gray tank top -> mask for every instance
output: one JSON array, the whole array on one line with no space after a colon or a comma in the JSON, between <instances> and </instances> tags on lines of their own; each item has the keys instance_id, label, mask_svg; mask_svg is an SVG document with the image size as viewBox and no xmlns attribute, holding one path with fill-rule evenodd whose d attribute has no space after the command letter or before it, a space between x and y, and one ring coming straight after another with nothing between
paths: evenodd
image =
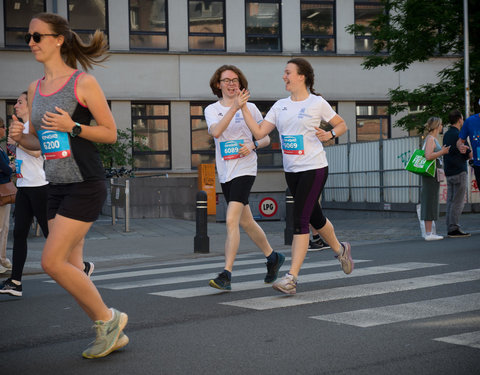
<instances>
[{"instance_id":1,"label":"gray tank top","mask_svg":"<svg viewBox=\"0 0 480 375\"><path fill-rule=\"evenodd\" d=\"M82 72L76 70L62 88L52 94L46 95L41 94L40 80L38 81L32 104L32 110L31 121L37 133L45 159L44 167L47 181L54 184L78 183L87 180L95 180L104 179L104 172L98 151L93 143L80 137L71 138L70 133L45 130L41 128L42 118L46 111L58 113L54 107L58 107L68 112L73 121L85 125L89 125L92 117L88 109L80 104L77 99L75 90L77 79Z\"/></svg>"}]
</instances>

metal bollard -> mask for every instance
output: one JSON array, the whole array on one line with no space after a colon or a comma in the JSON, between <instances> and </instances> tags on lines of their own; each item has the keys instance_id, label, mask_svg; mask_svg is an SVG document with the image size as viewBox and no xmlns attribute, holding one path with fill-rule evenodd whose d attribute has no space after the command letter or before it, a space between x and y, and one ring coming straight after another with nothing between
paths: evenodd
<instances>
[{"instance_id":1,"label":"metal bollard","mask_svg":"<svg viewBox=\"0 0 480 375\"><path fill-rule=\"evenodd\" d=\"M196 197L196 234L194 238L194 253L209 253L209 238L207 234L207 193L203 190L197 192Z\"/></svg>"},{"instance_id":2,"label":"metal bollard","mask_svg":"<svg viewBox=\"0 0 480 375\"><path fill-rule=\"evenodd\" d=\"M294 198L290 191L288 187L286 190L285 205L286 203L286 223L284 233L284 244L287 245L291 245L293 240L293 218L294 202Z\"/></svg>"}]
</instances>

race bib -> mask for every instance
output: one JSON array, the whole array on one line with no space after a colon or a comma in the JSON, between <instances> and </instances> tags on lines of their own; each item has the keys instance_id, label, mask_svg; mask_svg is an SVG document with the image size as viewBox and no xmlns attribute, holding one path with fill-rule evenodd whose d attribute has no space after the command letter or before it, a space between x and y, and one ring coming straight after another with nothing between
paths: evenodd
<instances>
[{"instance_id":1,"label":"race bib","mask_svg":"<svg viewBox=\"0 0 480 375\"><path fill-rule=\"evenodd\" d=\"M71 155L70 143L69 142L68 133L64 132L55 131L49 130L38 130L37 133L39 137L42 152L47 160L56 159L60 159L68 157Z\"/></svg>"},{"instance_id":2,"label":"race bib","mask_svg":"<svg viewBox=\"0 0 480 375\"><path fill-rule=\"evenodd\" d=\"M21 172L21 166L23 162L22 160L16 159L15 160L16 177L19 178L23 178L23 176Z\"/></svg>"},{"instance_id":3,"label":"race bib","mask_svg":"<svg viewBox=\"0 0 480 375\"><path fill-rule=\"evenodd\" d=\"M282 135L282 147L284 154L300 155L304 155L304 150L303 135Z\"/></svg>"},{"instance_id":4,"label":"race bib","mask_svg":"<svg viewBox=\"0 0 480 375\"><path fill-rule=\"evenodd\" d=\"M241 157L243 156L239 154L240 147L241 148L240 144L242 143L243 145L243 140L232 140L230 141L220 142L220 145L221 155L224 160L231 160L236 159Z\"/></svg>"}]
</instances>

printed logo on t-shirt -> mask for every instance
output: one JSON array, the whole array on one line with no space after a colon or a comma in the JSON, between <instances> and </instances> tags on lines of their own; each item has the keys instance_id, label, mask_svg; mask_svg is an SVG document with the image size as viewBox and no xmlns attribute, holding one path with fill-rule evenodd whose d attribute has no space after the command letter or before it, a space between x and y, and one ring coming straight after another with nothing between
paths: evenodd
<instances>
[{"instance_id":1,"label":"printed logo on t-shirt","mask_svg":"<svg viewBox=\"0 0 480 375\"><path fill-rule=\"evenodd\" d=\"M21 166L23 162L22 160L16 159L15 160L16 177L19 178L23 178L23 176L21 172Z\"/></svg>"},{"instance_id":2,"label":"printed logo on t-shirt","mask_svg":"<svg viewBox=\"0 0 480 375\"><path fill-rule=\"evenodd\" d=\"M312 116L308 114L305 113L306 109L307 108L303 108L299 111L298 115L298 119L308 118L312 118Z\"/></svg>"},{"instance_id":3,"label":"printed logo on t-shirt","mask_svg":"<svg viewBox=\"0 0 480 375\"><path fill-rule=\"evenodd\" d=\"M243 121L243 118L239 112L238 111L235 115L235 123L239 123Z\"/></svg>"},{"instance_id":4,"label":"printed logo on t-shirt","mask_svg":"<svg viewBox=\"0 0 480 375\"><path fill-rule=\"evenodd\" d=\"M220 142L220 149L222 157L225 160L231 160L236 159L241 157L243 156L239 154L240 147L241 148L240 144L243 144L243 140L229 140L231 141Z\"/></svg>"},{"instance_id":5,"label":"printed logo on t-shirt","mask_svg":"<svg viewBox=\"0 0 480 375\"><path fill-rule=\"evenodd\" d=\"M282 135L282 147L284 154L300 155L304 155L304 148L303 135Z\"/></svg>"},{"instance_id":6,"label":"printed logo on t-shirt","mask_svg":"<svg viewBox=\"0 0 480 375\"><path fill-rule=\"evenodd\" d=\"M42 152L47 160L54 159L60 159L68 157L71 155L70 143L69 142L68 133L64 132L55 131L49 130L40 130L36 133L38 133L41 148Z\"/></svg>"}]
</instances>

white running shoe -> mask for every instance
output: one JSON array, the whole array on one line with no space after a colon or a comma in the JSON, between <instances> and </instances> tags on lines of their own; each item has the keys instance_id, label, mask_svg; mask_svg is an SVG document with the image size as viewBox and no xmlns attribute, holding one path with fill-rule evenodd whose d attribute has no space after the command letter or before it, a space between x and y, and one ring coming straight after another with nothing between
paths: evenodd
<instances>
[{"instance_id":1,"label":"white running shoe","mask_svg":"<svg viewBox=\"0 0 480 375\"><path fill-rule=\"evenodd\" d=\"M297 278L296 278L292 275L288 273L285 276L273 283L272 287L276 290L277 290L283 293L293 295L291 294L296 294Z\"/></svg>"},{"instance_id":2,"label":"white running shoe","mask_svg":"<svg viewBox=\"0 0 480 375\"><path fill-rule=\"evenodd\" d=\"M441 240L445 237L435 234L431 233L433 234L429 234L425 236L425 240L428 241Z\"/></svg>"}]
</instances>

